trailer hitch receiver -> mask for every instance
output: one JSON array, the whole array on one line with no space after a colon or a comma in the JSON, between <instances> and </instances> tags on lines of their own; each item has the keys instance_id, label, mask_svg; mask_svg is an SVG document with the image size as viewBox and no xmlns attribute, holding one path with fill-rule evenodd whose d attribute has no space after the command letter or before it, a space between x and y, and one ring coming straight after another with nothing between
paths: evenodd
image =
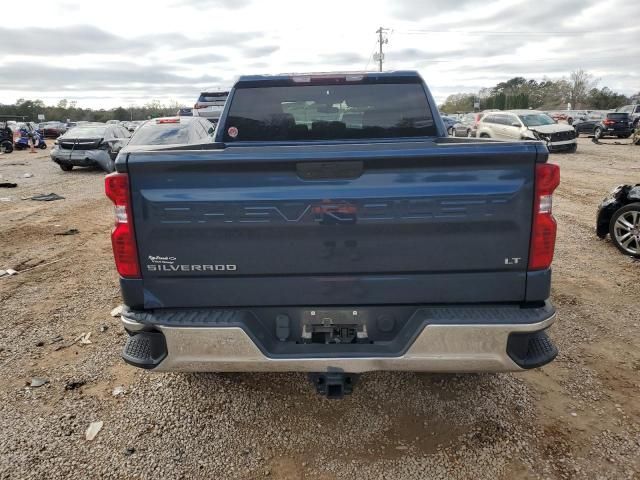
<instances>
[{"instance_id":1,"label":"trailer hitch receiver","mask_svg":"<svg viewBox=\"0 0 640 480\"><path fill-rule=\"evenodd\" d=\"M314 385L318 394L325 396L329 399L340 399L344 397L344 395L350 394L357 380L357 375L340 372L325 372L323 373L311 373L308 375L309 379Z\"/></svg>"}]
</instances>

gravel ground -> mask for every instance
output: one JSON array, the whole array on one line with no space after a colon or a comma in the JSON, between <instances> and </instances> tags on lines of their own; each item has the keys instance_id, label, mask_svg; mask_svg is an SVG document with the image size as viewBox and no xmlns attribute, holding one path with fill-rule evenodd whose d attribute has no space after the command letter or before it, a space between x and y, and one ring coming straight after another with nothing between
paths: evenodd
<instances>
[{"instance_id":1,"label":"gravel ground","mask_svg":"<svg viewBox=\"0 0 640 480\"><path fill-rule=\"evenodd\" d=\"M340 402L317 397L302 374L151 374L125 365L118 356L124 339L121 327L108 313L120 300L108 237L112 220L111 204L102 196L102 171L77 169L65 174L48 159L48 152L0 154L0 181L16 181L19 187L0 191L0 226L0 268L14 268L22 273L0 279L0 426L0 479L56 478L405 479L640 479L640 329L639 263L620 254L610 242L594 236L594 215L598 202L614 185L640 181L640 148L608 141L598 146L581 137L577 155L553 155L551 160L561 165L563 181L557 193L555 210L560 229L554 272L553 299L558 309L558 320L551 332L561 351L557 360L544 368L522 374L476 375L436 375L380 372L364 375L352 395ZM45 203L20 198L52 191L66 199ZM94 421L105 422L93 441L85 440L86 428ZM48 381L41 387L28 386L34 377ZM80 230L78 235L54 235L73 228ZM112 389L122 385L124 394L114 397ZM88 334L90 343L84 344L77 337Z\"/></svg>"}]
</instances>

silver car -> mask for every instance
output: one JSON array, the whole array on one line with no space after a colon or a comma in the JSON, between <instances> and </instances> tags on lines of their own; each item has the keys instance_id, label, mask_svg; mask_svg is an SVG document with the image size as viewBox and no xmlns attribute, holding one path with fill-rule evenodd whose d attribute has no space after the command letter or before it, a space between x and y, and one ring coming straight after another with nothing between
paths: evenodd
<instances>
[{"instance_id":1,"label":"silver car","mask_svg":"<svg viewBox=\"0 0 640 480\"><path fill-rule=\"evenodd\" d=\"M128 130L118 124L90 123L83 123L69 130L57 139L53 148L50 153L51 159L60 166L63 171L70 171L75 167L81 167L98 166L107 172L114 172L114 161L118 153L129 141L130 135Z\"/></svg>"},{"instance_id":2,"label":"silver car","mask_svg":"<svg viewBox=\"0 0 640 480\"><path fill-rule=\"evenodd\" d=\"M478 124L477 135L481 138L491 138L510 141L531 140L540 140L545 141L550 151L562 151L575 152L577 148L577 143L575 129L567 124L558 124L547 114L533 110L512 110L508 111L491 112L482 117Z\"/></svg>"},{"instance_id":3,"label":"silver car","mask_svg":"<svg viewBox=\"0 0 640 480\"><path fill-rule=\"evenodd\" d=\"M134 132L129 143L126 148L121 151L125 152L135 147L136 150L140 146L201 144L213 142L215 130L214 125L206 119L191 117L176 117L166 117L153 119L145 122Z\"/></svg>"}]
</instances>

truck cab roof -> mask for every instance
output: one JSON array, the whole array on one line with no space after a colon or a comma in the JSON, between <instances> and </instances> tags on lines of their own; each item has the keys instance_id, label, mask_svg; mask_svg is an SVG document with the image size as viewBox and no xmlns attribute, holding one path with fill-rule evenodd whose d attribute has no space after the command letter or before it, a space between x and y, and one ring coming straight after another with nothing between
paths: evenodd
<instances>
[{"instance_id":1,"label":"truck cab roof","mask_svg":"<svg viewBox=\"0 0 640 480\"><path fill-rule=\"evenodd\" d=\"M263 86L281 86L314 83L346 83L353 84L374 82L379 83L415 83L422 82L422 78L417 71L407 70L401 70L397 71L377 72L352 71L328 72L286 73L271 75L244 75L239 77L233 88L253 87L258 85Z\"/></svg>"}]
</instances>

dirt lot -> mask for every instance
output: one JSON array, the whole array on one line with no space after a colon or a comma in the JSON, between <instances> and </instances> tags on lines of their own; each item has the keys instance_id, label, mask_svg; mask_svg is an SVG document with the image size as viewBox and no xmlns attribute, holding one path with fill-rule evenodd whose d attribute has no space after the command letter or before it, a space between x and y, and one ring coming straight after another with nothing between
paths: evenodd
<instances>
[{"instance_id":1,"label":"dirt lot","mask_svg":"<svg viewBox=\"0 0 640 480\"><path fill-rule=\"evenodd\" d=\"M118 356L125 337L117 321L108 314L120 301L109 241L112 211L102 192L102 171L77 169L66 174L48 160L48 152L0 154L0 181L16 181L18 188L0 190L0 228L0 268L14 268L22 273L0 279L0 478L182 478L367 479L371 478L514 479L640 479L640 263L620 254L608 240L600 241L594 235L594 214L599 200L616 184L640 181L640 147L625 145L596 145L581 137L578 154L553 155L551 160L561 165L563 181L556 196L555 212L560 226L552 294L559 316L552 332L561 352L556 362L536 371L520 374L445 376L441 375L378 373L364 375L353 395L339 402L317 398L302 374L152 374L127 367ZM20 198L53 191L66 199L44 203ZM105 424L93 442L85 440L85 429L96 420ZM49 381L39 388L27 386L33 377ZM89 344L73 341L90 331ZM111 391L121 385L126 393L115 398ZM55 235L73 228L80 230L77 235Z\"/></svg>"}]
</instances>

